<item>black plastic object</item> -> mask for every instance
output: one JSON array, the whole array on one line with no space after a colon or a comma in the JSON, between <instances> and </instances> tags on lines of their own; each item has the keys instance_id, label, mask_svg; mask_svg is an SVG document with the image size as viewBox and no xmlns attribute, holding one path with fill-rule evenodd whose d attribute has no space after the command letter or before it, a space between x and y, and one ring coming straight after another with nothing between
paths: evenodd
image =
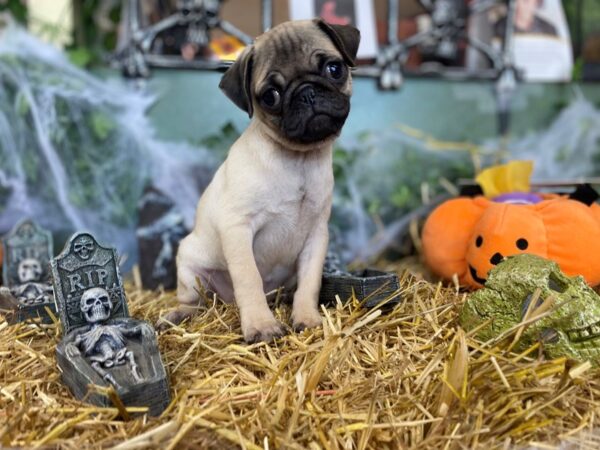
<instances>
[{"instance_id":1,"label":"black plastic object","mask_svg":"<svg viewBox=\"0 0 600 450\"><path fill-rule=\"evenodd\" d=\"M402 300L401 296L396 292L399 290L399 280L397 274L371 269L366 270L351 272L336 271L323 273L322 284L320 294L320 303L327 306L333 306L336 302L336 294L343 301L348 300L354 294L359 301L366 300L363 307L370 308L378 307L386 300L384 307L390 308L397 304ZM395 294L394 298L390 298Z\"/></svg>"}]
</instances>

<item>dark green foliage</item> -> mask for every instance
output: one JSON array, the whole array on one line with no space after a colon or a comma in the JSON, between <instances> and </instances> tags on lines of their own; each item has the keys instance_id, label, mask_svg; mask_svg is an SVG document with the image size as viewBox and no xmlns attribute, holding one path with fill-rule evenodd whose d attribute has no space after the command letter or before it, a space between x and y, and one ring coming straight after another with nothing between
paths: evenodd
<instances>
[{"instance_id":1,"label":"dark green foliage","mask_svg":"<svg viewBox=\"0 0 600 450\"><path fill-rule=\"evenodd\" d=\"M224 160L228 151L233 144L239 137L240 133L231 122L227 122L221 127L219 131L200 140L199 145L215 152L218 159Z\"/></svg>"},{"instance_id":2,"label":"dark green foliage","mask_svg":"<svg viewBox=\"0 0 600 450\"><path fill-rule=\"evenodd\" d=\"M356 147L349 149L344 149L338 146L334 152L334 167L337 206L344 205L363 208L372 218L387 224L422 205L422 186L427 185L430 198L444 192L440 184L441 177L453 181L459 178L473 177L473 167L467 152L434 152L423 148L417 143L409 143L401 133L388 133L383 137L375 133L368 133L360 137Z\"/></svg>"},{"instance_id":3,"label":"dark green foliage","mask_svg":"<svg viewBox=\"0 0 600 450\"><path fill-rule=\"evenodd\" d=\"M562 0L562 3L569 27L575 56L580 57L587 36L594 32L600 32L600 0Z\"/></svg>"},{"instance_id":4,"label":"dark green foliage","mask_svg":"<svg viewBox=\"0 0 600 450\"><path fill-rule=\"evenodd\" d=\"M25 24L27 21L27 8L24 0L0 0L0 12L9 12L18 23Z\"/></svg>"},{"instance_id":5,"label":"dark green foliage","mask_svg":"<svg viewBox=\"0 0 600 450\"><path fill-rule=\"evenodd\" d=\"M105 62L109 54L115 50L117 39L117 34L121 13L121 2L117 2L108 9L104 8L102 0L73 0L73 6L74 21L73 44L67 50L72 62L81 67L86 67L95 64ZM103 16L102 27L97 21L98 13Z\"/></svg>"}]
</instances>

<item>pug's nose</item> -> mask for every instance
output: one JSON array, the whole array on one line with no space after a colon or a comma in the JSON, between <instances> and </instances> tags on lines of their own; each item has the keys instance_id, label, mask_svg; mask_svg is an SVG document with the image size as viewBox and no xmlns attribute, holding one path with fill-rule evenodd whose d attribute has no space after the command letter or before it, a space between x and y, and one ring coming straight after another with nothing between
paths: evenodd
<instances>
[{"instance_id":1,"label":"pug's nose","mask_svg":"<svg viewBox=\"0 0 600 450\"><path fill-rule=\"evenodd\" d=\"M300 91L299 95L302 102L308 105L314 105L315 101L316 95L314 88L311 86L306 86Z\"/></svg>"},{"instance_id":2,"label":"pug's nose","mask_svg":"<svg viewBox=\"0 0 600 450\"><path fill-rule=\"evenodd\" d=\"M502 254L498 252L497 252L490 258L490 262L492 265L496 265L503 261L504 258Z\"/></svg>"}]
</instances>

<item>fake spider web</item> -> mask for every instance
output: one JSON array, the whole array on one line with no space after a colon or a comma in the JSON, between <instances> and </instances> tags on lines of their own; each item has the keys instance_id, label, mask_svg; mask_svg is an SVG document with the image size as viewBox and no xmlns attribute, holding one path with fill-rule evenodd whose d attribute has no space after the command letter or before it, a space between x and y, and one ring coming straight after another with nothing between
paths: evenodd
<instances>
[{"instance_id":1,"label":"fake spider web","mask_svg":"<svg viewBox=\"0 0 600 450\"><path fill-rule=\"evenodd\" d=\"M75 67L56 49L39 41L15 26L9 26L0 35L0 204L3 209L0 218L0 229L7 230L23 217L33 217L45 227L65 235L77 230L93 230L100 240L117 246L121 254L135 255L136 206L144 188L149 182L172 197L191 226L193 210L198 198L198 174L211 173L218 163L205 149L157 139L145 113L154 100L151 96L120 83L101 80Z\"/></svg>"}]
</instances>

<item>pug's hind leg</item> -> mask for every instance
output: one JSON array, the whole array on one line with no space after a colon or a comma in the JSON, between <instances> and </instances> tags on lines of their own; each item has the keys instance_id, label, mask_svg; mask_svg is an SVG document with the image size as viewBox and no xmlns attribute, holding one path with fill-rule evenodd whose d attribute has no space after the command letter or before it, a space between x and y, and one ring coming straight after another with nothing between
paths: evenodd
<instances>
[{"instance_id":1,"label":"pug's hind leg","mask_svg":"<svg viewBox=\"0 0 600 450\"><path fill-rule=\"evenodd\" d=\"M199 279L194 270L183 261L179 260L177 275L178 280L177 289L177 296L180 306L167 314L160 319L156 327L160 330L164 330L170 327L172 324L177 325L196 314L203 301L201 294L201 287L197 285Z\"/></svg>"}]
</instances>

